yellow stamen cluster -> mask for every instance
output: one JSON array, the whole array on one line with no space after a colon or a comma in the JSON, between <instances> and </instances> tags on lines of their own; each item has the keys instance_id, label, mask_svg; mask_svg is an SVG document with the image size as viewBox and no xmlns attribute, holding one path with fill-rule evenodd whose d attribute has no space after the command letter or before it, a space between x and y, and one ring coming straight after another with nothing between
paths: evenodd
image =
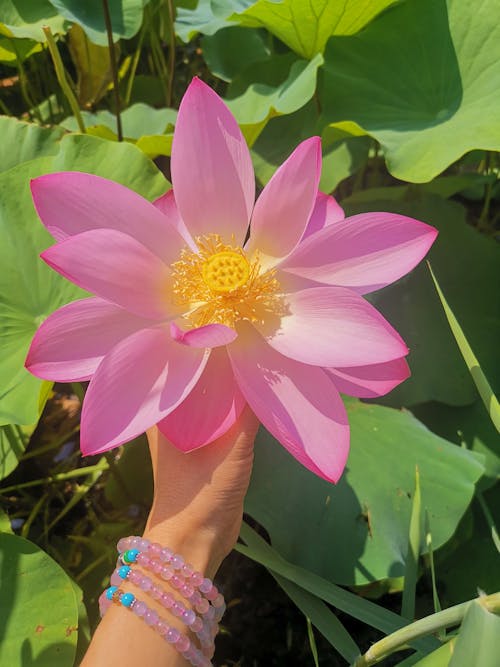
<instances>
[{"instance_id":1,"label":"yellow stamen cluster","mask_svg":"<svg viewBox=\"0 0 500 667\"><path fill-rule=\"evenodd\" d=\"M186 309L185 316L193 326L197 327L212 323L220 323L232 327L239 321L263 322L271 314L280 314L283 308L282 299L279 293L280 287L273 269L262 273L258 257L254 255L250 261L241 248L225 244L217 234L196 238L199 253L186 248L182 250L180 259L172 264L173 290L175 302Z\"/></svg>"}]
</instances>

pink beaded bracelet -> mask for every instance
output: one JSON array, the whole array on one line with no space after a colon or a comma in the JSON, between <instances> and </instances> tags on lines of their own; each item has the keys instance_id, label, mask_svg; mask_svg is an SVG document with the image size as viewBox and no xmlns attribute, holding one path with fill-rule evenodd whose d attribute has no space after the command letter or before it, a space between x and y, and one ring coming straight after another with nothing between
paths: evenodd
<instances>
[{"instance_id":1,"label":"pink beaded bracelet","mask_svg":"<svg viewBox=\"0 0 500 667\"><path fill-rule=\"evenodd\" d=\"M212 663L209 658L205 655L193 644L189 638L181 633L175 628L169 625L164 619L160 618L156 611L148 607L143 601L139 600L131 593L123 591L116 586L111 586L100 595L99 604L102 617L112 603L117 603L130 610L145 621L148 625L158 632L168 643L172 644L179 653L195 667L213 667Z\"/></svg>"}]
</instances>

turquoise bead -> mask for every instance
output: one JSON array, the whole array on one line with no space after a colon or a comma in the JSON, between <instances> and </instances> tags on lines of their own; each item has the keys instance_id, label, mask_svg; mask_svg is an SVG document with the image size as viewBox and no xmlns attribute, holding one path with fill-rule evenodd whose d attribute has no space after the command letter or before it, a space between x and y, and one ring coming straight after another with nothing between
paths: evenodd
<instances>
[{"instance_id":1,"label":"turquoise bead","mask_svg":"<svg viewBox=\"0 0 500 667\"><path fill-rule=\"evenodd\" d=\"M127 551L123 554L122 558L125 563L134 563L137 559L138 556L140 552L136 549L131 549Z\"/></svg>"},{"instance_id":2,"label":"turquoise bead","mask_svg":"<svg viewBox=\"0 0 500 667\"><path fill-rule=\"evenodd\" d=\"M106 591L106 598L111 601L113 600L113 596L116 591L118 590L117 586L110 586Z\"/></svg>"},{"instance_id":3,"label":"turquoise bead","mask_svg":"<svg viewBox=\"0 0 500 667\"><path fill-rule=\"evenodd\" d=\"M135 600L135 596L131 593L125 593L121 596L120 600L121 604L126 607L130 607L134 601Z\"/></svg>"},{"instance_id":4,"label":"turquoise bead","mask_svg":"<svg viewBox=\"0 0 500 667\"><path fill-rule=\"evenodd\" d=\"M122 579L126 579L131 569L130 566L125 565L125 566L120 567L118 570L118 574Z\"/></svg>"}]
</instances>

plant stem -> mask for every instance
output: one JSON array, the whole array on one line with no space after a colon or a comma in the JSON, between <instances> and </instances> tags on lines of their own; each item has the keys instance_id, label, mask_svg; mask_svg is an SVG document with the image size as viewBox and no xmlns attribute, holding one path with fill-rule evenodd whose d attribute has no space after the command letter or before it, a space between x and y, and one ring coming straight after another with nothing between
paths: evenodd
<instances>
[{"instance_id":1,"label":"plant stem","mask_svg":"<svg viewBox=\"0 0 500 667\"><path fill-rule=\"evenodd\" d=\"M176 41L175 30L175 12L173 0L166 0L169 16L169 38L170 42L169 47L168 82L167 89L167 105L170 107L172 103L175 62L175 45Z\"/></svg>"},{"instance_id":2,"label":"plant stem","mask_svg":"<svg viewBox=\"0 0 500 667\"><path fill-rule=\"evenodd\" d=\"M110 54L110 63L112 72L114 93L116 110L117 126L117 137L119 142L123 142L123 132L120 111L121 113L120 97L118 75L116 59L116 55L114 47L111 18L109 8L108 0L102 0L108 42L108 46Z\"/></svg>"},{"instance_id":3,"label":"plant stem","mask_svg":"<svg viewBox=\"0 0 500 667\"><path fill-rule=\"evenodd\" d=\"M67 75L64 69L64 66L52 33L50 27L46 26L43 26L43 30L47 39L47 43L52 59L58 82L72 110L77 122L80 132L86 133L85 127L78 103L71 87L68 81Z\"/></svg>"},{"instance_id":4,"label":"plant stem","mask_svg":"<svg viewBox=\"0 0 500 667\"><path fill-rule=\"evenodd\" d=\"M392 653L404 647L409 643L419 638L439 631L446 627L460 624L470 604L474 602L473 600L452 607L418 620L394 632L371 646L369 650L355 661L352 667L368 667L379 662ZM500 613L500 592L486 596L481 596L477 599L487 610L493 613Z\"/></svg>"},{"instance_id":5,"label":"plant stem","mask_svg":"<svg viewBox=\"0 0 500 667\"><path fill-rule=\"evenodd\" d=\"M104 460L95 465L80 468L64 473L60 473L49 476L45 478L30 481L17 484L0 489L0 494L4 495L5 494L20 489L32 487L57 482L64 481L93 473L94 472L107 470L109 468L109 464Z\"/></svg>"}]
</instances>

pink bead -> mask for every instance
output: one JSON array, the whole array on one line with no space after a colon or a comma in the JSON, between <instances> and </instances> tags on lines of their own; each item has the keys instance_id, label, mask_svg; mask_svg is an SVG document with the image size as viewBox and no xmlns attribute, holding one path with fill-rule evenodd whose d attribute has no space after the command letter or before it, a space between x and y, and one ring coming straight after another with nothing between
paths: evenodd
<instances>
[{"instance_id":1,"label":"pink bead","mask_svg":"<svg viewBox=\"0 0 500 667\"><path fill-rule=\"evenodd\" d=\"M174 616L178 617L182 616L185 610L185 606L180 603L181 602L175 601L171 608L171 612Z\"/></svg>"},{"instance_id":2,"label":"pink bead","mask_svg":"<svg viewBox=\"0 0 500 667\"><path fill-rule=\"evenodd\" d=\"M164 621L160 619L159 620L156 625L157 630L160 635L164 636L168 630L170 626Z\"/></svg>"},{"instance_id":3,"label":"pink bead","mask_svg":"<svg viewBox=\"0 0 500 667\"><path fill-rule=\"evenodd\" d=\"M176 649L181 653L185 652L186 651L190 648L191 644L191 643L188 637L184 635L180 635L179 639L176 643Z\"/></svg>"},{"instance_id":4,"label":"pink bead","mask_svg":"<svg viewBox=\"0 0 500 667\"><path fill-rule=\"evenodd\" d=\"M219 594L213 599L212 603L215 608L220 608L224 606L225 605L225 601L223 596L221 595L223 594Z\"/></svg>"},{"instance_id":5,"label":"pink bead","mask_svg":"<svg viewBox=\"0 0 500 667\"><path fill-rule=\"evenodd\" d=\"M136 585L138 585L141 580L142 582L142 575L139 571L132 569L131 570L127 578L131 582Z\"/></svg>"},{"instance_id":6,"label":"pink bead","mask_svg":"<svg viewBox=\"0 0 500 667\"><path fill-rule=\"evenodd\" d=\"M205 619L210 621L214 620L216 611L214 607L210 606L209 606L206 612L203 612L204 614Z\"/></svg>"},{"instance_id":7,"label":"pink bead","mask_svg":"<svg viewBox=\"0 0 500 667\"><path fill-rule=\"evenodd\" d=\"M130 548L138 548L140 541L141 538L133 536L130 540Z\"/></svg>"},{"instance_id":8,"label":"pink bead","mask_svg":"<svg viewBox=\"0 0 500 667\"><path fill-rule=\"evenodd\" d=\"M212 587L212 583L210 579L206 578L205 577L199 586L199 590L204 594L208 593L211 589Z\"/></svg>"},{"instance_id":9,"label":"pink bead","mask_svg":"<svg viewBox=\"0 0 500 667\"><path fill-rule=\"evenodd\" d=\"M150 563L150 569L156 574L157 574L161 575L162 569L163 571L163 566L161 562L159 561L155 561L151 560Z\"/></svg>"},{"instance_id":10,"label":"pink bead","mask_svg":"<svg viewBox=\"0 0 500 667\"><path fill-rule=\"evenodd\" d=\"M162 548L160 544L158 543L151 543L149 546L148 551L151 556L158 557L160 553Z\"/></svg>"},{"instance_id":11,"label":"pink bead","mask_svg":"<svg viewBox=\"0 0 500 667\"><path fill-rule=\"evenodd\" d=\"M209 610L210 606L208 601L204 599L200 599L195 605L195 610L202 614L206 614Z\"/></svg>"},{"instance_id":12,"label":"pink bead","mask_svg":"<svg viewBox=\"0 0 500 667\"><path fill-rule=\"evenodd\" d=\"M192 575L194 571L194 567L190 564L185 562L181 569L181 574L186 578L190 578Z\"/></svg>"},{"instance_id":13,"label":"pink bead","mask_svg":"<svg viewBox=\"0 0 500 667\"><path fill-rule=\"evenodd\" d=\"M141 581L139 585L139 586L143 591L147 592L151 590L153 584L151 579L149 577L145 576L144 576Z\"/></svg>"},{"instance_id":14,"label":"pink bead","mask_svg":"<svg viewBox=\"0 0 500 667\"><path fill-rule=\"evenodd\" d=\"M168 581L172 580L173 576L174 576L173 572L169 566L161 566L161 569L159 573L162 579Z\"/></svg>"},{"instance_id":15,"label":"pink bead","mask_svg":"<svg viewBox=\"0 0 500 667\"><path fill-rule=\"evenodd\" d=\"M194 592L194 588L185 582L181 588L180 587L180 592L185 599L190 599L192 595Z\"/></svg>"},{"instance_id":16,"label":"pink bead","mask_svg":"<svg viewBox=\"0 0 500 667\"><path fill-rule=\"evenodd\" d=\"M171 563L172 567L176 570L180 570L184 564L184 560L181 555L176 554L171 558Z\"/></svg>"},{"instance_id":17,"label":"pink bead","mask_svg":"<svg viewBox=\"0 0 500 667\"><path fill-rule=\"evenodd\" d=\"M191 629L196 633L200 632L203 628L204 626L202 620L198 617L196 617L196 618L192 625L191 624Z\"/></svg>"},{"instance_id":18,"label":"pink bead","mask_svg":"<svg viewBox=\"0 0 500 667\"><path fill-rule=\"evenodd\" d=\"M151 626L152 625L156 625L159 619L158 615L155 610L148 609L145 614L144 617L145 623Z\"/></svg>"},{"instance_id":19,"label":"pink bead","mask_svg":"<svg viewBox=\"0 0 500 667\"><path fill-rule=\"evenodd\" d=\"M196 605L202 598L201 594L197 591L194 591L190 598L189 598L193 605Z\"/></svg>"},{"instance_id":20,"label":"pink bead","mask_svg":"<svg viewBox=\"0 0 500 667\"><path fill-rule=\"evenodd\" d=\"M172 550L167 547L165 547L160 550L160 552L159 556L161 561L166 562L170 562L174 554L173 554Z\"/></svg>"},{"instance_id":21,"label":"pink bead","mask_svg":"<svg viewBox=\"0 0 500 667\"><path fill-rule=\"evenodd\" d=\"M219 595L218 590L215 586L211 586L213 587L205 594L207 599L210 601L213 601Z\"/></svg>"},{"instance_id":22,"label":"pink bead","mask_svg":"<svg viewBox=\"0 0 500 667\"><path fill-rule=\"evenodd\" d=\"M137 557L137 562L141 567L148 568L151 562L150 558L144 553L142 551Z\"/></svg>"},{"instance_id":23,"label":"pink bead","mask_svg":"<svg viewBox=\"0 0 500 667\"><path fill-rule=\"evenodd\" d=\"M170 643L175 643L179 640L180 635L179 631L174 628L169 628L165 636L166 640Z\"/></svg>"},{"instance_id":24,"label":"pink bead","mask_svg":"<svg viewBox=\"0 0 500 667\"><path fill-rule=\"evenodd\" d=\"M144 616L146 613L148 609L147 605L144 602L140 601L136 601L133 606L132 609L135 614L140 617Z\"/></svg>"},{"instance_id":25,"label":"pink bead","mask_svg":"<svg viewBox=\"0 0 500 667\"><path fill-rule=\"evenodd\" d=\"M198 587L203 581L203 577L200 572L195 571L191 576L191 580L190 582L193 586Z\"/></svg>"},{"instance_id":26,"label":"pink bead","mask_svg":"<svg viewBox=\"0 0 500 667\"><path fill-rule=\"evenodd\" d=\"M118 574L116 571L114 571L110 578L110 584L116 586L120 586L123 580Z\"/></svg>"},{"instance_id":27,"label":"pink bead","mask_svg":"<svg viewBox=\"0 0 500 667\"><path fill-rule=\"evenodd\" d=\"M118 541L117 546L117 550L119 553L123 553L127 550L129 549L130 538L122 538Z\"/></svg>"},{"instance_id":28,"label":"pink bead","mask_svg":"<svg viewBox=\"0 0 500 667\"><path fill-rule=\"evenodd\" d=\"M181 617L184 623L189 626L193 626L192 625L197 617L194 611L190 609L185 609Z\"/></svg>"},{"instance_id":29,"label":"pink bead","mask_svg":"<svg viewBox=\"0 0 500 667\"><path fill-rule=\"evenodd\" d=\"M147 550L150 544L149 540L143 538L139 540L139 545L137 548L142 552Z\"/></svg>"},{"instance_id":30,"label":"pink bead","mask_svg":"<svg viewBox=\"0 0 500 667\"><path fill-rule=\"evenodd\" d=\"M160 600L161 603L166 609L170 609L175 602L175 598L169 593L162 593Z\"/></svg>"},{"instance_id":31,"label":"pink bead","mask_svg":"<svg viewBox=\"0 0 500 667\"><path fill-rule=\"evenodd\" d=\"M180 589L182 586L184 582L182 578L177 575L174 574L170 579L170 584L176 589Z\"/></svg>"}]
</instances>

